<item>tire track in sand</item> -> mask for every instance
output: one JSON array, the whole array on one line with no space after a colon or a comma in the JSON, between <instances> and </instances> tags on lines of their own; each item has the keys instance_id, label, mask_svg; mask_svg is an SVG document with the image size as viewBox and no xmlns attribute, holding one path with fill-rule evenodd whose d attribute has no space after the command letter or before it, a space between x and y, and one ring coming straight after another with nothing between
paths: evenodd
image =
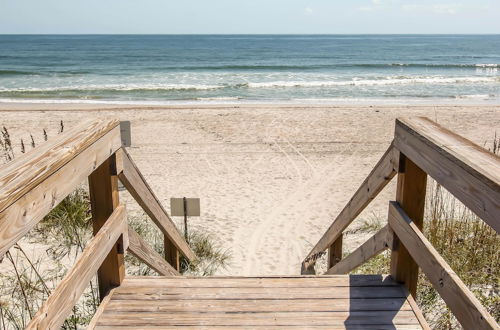
<instances>
[{"instance_id":1,"label":"tire track in sand","mask_svg":"<svg viewBox=\"0 0 500 330\"><path fill-rule=\"evenodd\" d=\"M292 155L281 146L279 141L274 139L274 144L291 164L297 173L296 178L296 187L293 193L277 203L270 212L262 217L252 234L247 251L251 255L244 268L244 275L263 275L263 266L271 269L274 265L281 274L299 273L299 266L303 252L299 240L300 235L305 226L303 218L305 214L310 209L306 206L332 186L332 182L336 180L336 175L346 169L349 165L345 162L339 162L351 148L353 144L347 144L335 157L329 164L324 166L318 171L313 167L309 161L287 138L280 135L280 138L285 138L285 143L292 146ZM297 156L307 163L313 173L312 179L304 180L300 167L295 159ZM292 217L285 214L292 213ZM268 138L272 139L269 134Z\"/></svg>"}]
</instances>

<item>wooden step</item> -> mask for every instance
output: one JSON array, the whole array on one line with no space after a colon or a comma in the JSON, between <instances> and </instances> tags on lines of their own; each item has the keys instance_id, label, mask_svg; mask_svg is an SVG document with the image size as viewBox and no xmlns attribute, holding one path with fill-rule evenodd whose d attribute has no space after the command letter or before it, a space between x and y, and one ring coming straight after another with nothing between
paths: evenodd
<instances>
[{"instance_id":1,"label":"wooden step","mask_svg":"<svg viewBox=\"0 0 500 330\"><path fill-rule=\"evenodd\" d=\"M173 327L218 329L245 328L249 329L258 328L266 329L281 328L303 329L307 328L340 329L421 329L427 327L412 299L407 296L406 290L387 276L373 275L333 275L335 276L259 277L208 277L200 278L178 277L127 277L122 285L111 292L102 304L91 325L97 329L119 329L123 328L158 329L168 329Z\"/></svg>"}]
</instances>

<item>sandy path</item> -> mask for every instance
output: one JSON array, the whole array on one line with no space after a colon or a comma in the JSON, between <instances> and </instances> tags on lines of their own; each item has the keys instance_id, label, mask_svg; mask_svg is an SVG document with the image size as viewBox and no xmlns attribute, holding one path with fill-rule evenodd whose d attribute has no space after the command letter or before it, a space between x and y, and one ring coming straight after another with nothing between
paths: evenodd
<instances>
[{"instance_id":1,"label":"sandy path","mask_svg":"<svg viewBox=\"0 0 500 330\"><path fill-rule=\"evenodd\" d=\"M20 139L29 141L29 132L33 134L37 143L41 143L41 129L46 128L50 137L55 135L61 119L67 128L89 118L98 117L131 120L133 145L129 151L162 203L169 209L169 197L201 197L202 217L190 219L190 227L210 233L232 254L231 266L219 273L235 275L260 275L299 274L301 261L331 223L388 146L392 138L395 116L425 115L482 145L493 138L495 131L500 132L500 106L271 106L267 105L156 107L124 106L28 105L0 104L0 124L9 128L17 151ZM372 206L360 215L353 227L359 226L363 221L375 217L384 220L387 210L387 202L393 195L393 183L374 201ZM354 249L368 234L352 234L346 238L346 250ZM124 194L123 199L134 214L140 214L139 208Z\"/></svg>"}]
</instances>

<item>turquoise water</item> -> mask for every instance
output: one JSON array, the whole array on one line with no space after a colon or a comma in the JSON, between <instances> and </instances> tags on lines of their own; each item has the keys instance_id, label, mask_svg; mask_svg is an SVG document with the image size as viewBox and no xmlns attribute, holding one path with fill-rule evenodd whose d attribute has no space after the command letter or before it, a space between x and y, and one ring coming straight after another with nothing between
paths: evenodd
<instances>
[{"instance_id":1,"label":"turquoise water","mask_svg":"<svg viewBox=\"0 0 500 330\"><path fill-rule=\"evenodd\" d=\"M500 102L500 35L210 35L0 35L0 101L114 102L120 103L263 102L327 102L378 101L382 102L417 101L453 101Z\"/></svg>"}]
</instances>

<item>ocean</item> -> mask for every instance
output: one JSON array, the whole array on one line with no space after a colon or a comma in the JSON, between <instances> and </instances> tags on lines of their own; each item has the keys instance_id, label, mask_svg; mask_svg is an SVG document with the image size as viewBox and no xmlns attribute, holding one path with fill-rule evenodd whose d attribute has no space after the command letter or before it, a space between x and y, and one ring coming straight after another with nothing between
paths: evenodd
<instances>
[{"instance_id":1,"label":"ocean","mask_svg":"<svg viewBox=\"0 0 500 330\"><path fill-rule=\"evenodd\" d=\"M390 103L413 102L452 103L456 102L495 103L500 102L500 35L0 35L0 102L84 102L172 104L183 103L282 103L311 103L374 102Z\"/></svg>"}]
</instances>

